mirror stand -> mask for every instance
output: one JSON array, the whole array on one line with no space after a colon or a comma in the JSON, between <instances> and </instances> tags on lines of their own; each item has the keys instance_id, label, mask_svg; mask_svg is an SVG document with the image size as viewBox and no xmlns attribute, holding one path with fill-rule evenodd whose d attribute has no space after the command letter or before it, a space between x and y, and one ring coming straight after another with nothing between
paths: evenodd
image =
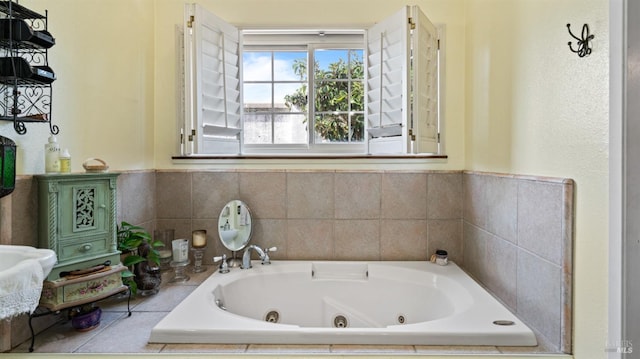
<instances>
[{"instance_id":1,"label":"mirror stand","mask_svg":"<svg viewBox=\"0 0 640 359\"><path fill-rule=\"evenodd\" d=\"M237 253L245 248L251 239L252 229L252 220L251 213L247 205L243 202L239 200L232 200L226 204L220 213L217 225L219 238L224 247L232 253L231 257L227 262L228 268L241 267L242 263L241 259L237 258Z\"/></svg>"},{"instance_id":2,"label":"mirror stand","mask_svg":"<svg viewBox=\"0 0 640 359\"><path fill-rule=\"evenodd\" d=\"M237 256L237 251L232 251L232 255L230 259L228 261L228 265L230 268L237 267L241 267L242 263L241 259L238 259Z\"/></svg>"}]
</instances>

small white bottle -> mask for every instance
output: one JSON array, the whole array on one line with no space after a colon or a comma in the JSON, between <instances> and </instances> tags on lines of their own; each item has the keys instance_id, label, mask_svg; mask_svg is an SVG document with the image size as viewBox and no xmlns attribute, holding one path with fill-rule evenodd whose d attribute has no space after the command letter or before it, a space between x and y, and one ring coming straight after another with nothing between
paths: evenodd
<instances>
[{"instance_id":1,"label":"small white bottle","mask_svg":"<svg viewBox=\"0 0 640 359\"><path fill-rule=\"evenodd\" d=\"M57 142L57 138L52 134L48 139L48 143L44 145L45 151L45 173L56 173L60 172L60 165L59 158L60 148Z\"/></svg>"},{"instance_id":2,"label":"small white bottle","mask_svg":"<svg viewBox=\"0 0 640 359\"><path fill-rule=\"evenodd\" d=\"M71 173L71 157L69 153L68 149L65 148L60 154L59 157L60 169L60 173Z\"/></svg>"}]
</instances>

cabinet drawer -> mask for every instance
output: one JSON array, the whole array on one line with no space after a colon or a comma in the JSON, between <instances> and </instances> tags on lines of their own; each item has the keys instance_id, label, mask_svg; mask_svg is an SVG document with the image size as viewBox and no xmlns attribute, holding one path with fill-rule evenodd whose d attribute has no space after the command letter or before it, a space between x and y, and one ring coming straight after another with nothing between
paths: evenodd
<instances>
[{"instance_id":1,"label":"cabinet drawer","mask_svg":"<svg viewBox=\"0 0 640 359\"><path fill-rule=\"evenodd\" d=\"M78 258L85 258L104 253L108 253L108 239L103 237L104 238L89 238L81 240L77 240L70 242L62 242L59 244L58 259L59 264L71 260Z\"/></svg>"}]
</instances>

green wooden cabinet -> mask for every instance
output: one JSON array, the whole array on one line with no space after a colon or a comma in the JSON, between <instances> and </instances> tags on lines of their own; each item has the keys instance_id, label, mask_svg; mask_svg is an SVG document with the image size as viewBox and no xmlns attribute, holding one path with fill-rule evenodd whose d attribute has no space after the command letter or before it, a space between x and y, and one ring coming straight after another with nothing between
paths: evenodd
<instances>
[{"instance_id":1,"label":"green wooden cabinet","mask_svg":"<svg viewBox=\"0 0 640 359\"><path fill-rule=\"evenodd\" d=\"M117 173L84 173L80 174L51 174L35 176L38 182L39 220L39 247L54 249L59 258L47 280L55 280L60 278L60 272L86 268L101 264L109 260L113 266L121 262L117 248L116 197Z\"/></svg>"}]
</instances>

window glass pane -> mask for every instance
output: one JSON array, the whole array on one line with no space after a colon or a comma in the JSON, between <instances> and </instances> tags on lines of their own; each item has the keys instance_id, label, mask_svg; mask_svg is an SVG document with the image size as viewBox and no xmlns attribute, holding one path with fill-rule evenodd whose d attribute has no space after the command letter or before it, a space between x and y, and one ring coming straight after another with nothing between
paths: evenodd
<instances>
[{"instance_id":1,"label":"window glass pane","mask_svg":"<svg viewBox=\"0 0 640 359\"><path fill-rule=\"evenodd\" d=\"M306 112L307 108L307 88L306 84L298 83L276 83L274 86L274 103L275 107L285 107L288 111L297 112Z\"/></svg>"},{"instance_id":2,"label":"window glass pane","mask_svg":"<svg viewBox=\"0 0 640 359\"><path fill-rule=\"evenodd\" d=\"M341 114L326 114L316 115L314 127L315 131L315 142L318 143L343 142L348 142L350 133L349 117L347 113Z\"/></svg>"},{"instance_id":3,"label":"window glass pane","mask_svg":"<svg viewBox=\"0 0 640 359\"><path fill-rule=\"evenodd\" d=\"M271 52L262 52L248 51L243 53L243 75L244 81L271 81L272 67L272 62Z\"/></svg>"},{"instance_id":4,"label":"window glass pane","mask_svg":"<svg viewBox=\"0 0 640 359\"><path fill-rule=\"evenodd\" d=\"M359 81L351 82L351 100L350 107L351 105L350 111L364 111L364 89L363 82Z\"/></svg>"},{"instance_id":5,"label":"window glass pane","mask_svg":"<svg viewBox=\"0 0 640 359\"><path fill-rule=\"evenodd\" d=\"M279 144L304 144L308 143L307 125L306 116L301 114L288 114L276 113L274 120L274 127L275 139L274 143Z\"/></svg>"},{"instance_id":6,"label":"window glass pane","mask_svg":"<svg viewBox=\"0 0 640 359\"><path fill-rule=\"evenodd\" d=\"M266 111L270 111L272 103L272 96L271 94L272 88L270 83L264 84L249 84L245 83L243 86L243 103L245 112Z\"/></svg>"},{"instance_id":7,"label":"window glass pane","mask_svg":"<svg viewBox=\"0 0 640 359\"><path fill-rule=\"evenodd\" d=\"M322 81L317 83L316 82L315 95L315 112L338 111L349 111L349 83L345 81Z\"/></svg>"},{"instance_id":8,"label":"window glass pane","mask_svg":"<svg viewBox=\"0 0 640 359\"><path fill-rule=\"evenodd\" d=\"M316 79L343 79L348 77L348 54L349 50L326 50L316 50L314 54L316 63L318 68L315 75Z\"/></svg>"},{"instance_id":9,"label":"window glass pane","mask_svg":"<svg viewBox=\"0 0 640 359\"><path fill-rule=\"evenodd\" d=\"M244 142L248 144L268 144L272 143L272 124L271 122L272 114L253 114L246 114L243 116L244 126Z\"/></svg>"},{"instance_id":10,"label":"window glass pane","mask_svg":"<svg viewBox=\"0 0 640 359\"><path fill-rule=\"evenodd\" d=\"M349 54L350 56L350 70L352 79L364 79L363 55L363 50L350 50Z\"/></svg>"},{"instance_id":11,"label":"window glass pane","mask_svg":"<svg viewBox=\"0 0 640 359\"><path fill-rule=\"evenodd\" d=\"M351 116L351 142L364 142L364 114L355 114Z\"/></svg>"},{"instance_id":12,"label":"window glass pane","mask_svg":"<svg viewBox=\"0 0 640 359\"><path fill-rule=\"evenodd\" d=\"M274 81L306 81L307 77L307 53L299 51L287 51L283 52L274 52Z\"/></svg>"}]
</instances>

